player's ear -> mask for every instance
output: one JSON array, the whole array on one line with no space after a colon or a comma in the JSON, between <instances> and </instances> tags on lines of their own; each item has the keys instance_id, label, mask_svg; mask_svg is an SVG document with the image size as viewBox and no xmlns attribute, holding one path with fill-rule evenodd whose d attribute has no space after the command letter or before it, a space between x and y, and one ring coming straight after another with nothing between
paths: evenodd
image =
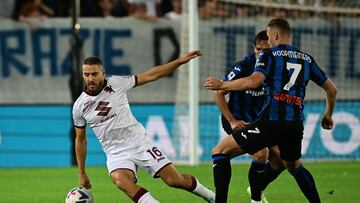
<instances>
[{"instance_id":1,"label":"player's ear","mask_svg":"<svg viewBox=\"0 0 360 203\"><path fill-rule=\"evenodd\" d=\"M274 39L277 40L278 40L279 36L279 33L278 32L274 32Z\"/></svg>"}]
</instances>

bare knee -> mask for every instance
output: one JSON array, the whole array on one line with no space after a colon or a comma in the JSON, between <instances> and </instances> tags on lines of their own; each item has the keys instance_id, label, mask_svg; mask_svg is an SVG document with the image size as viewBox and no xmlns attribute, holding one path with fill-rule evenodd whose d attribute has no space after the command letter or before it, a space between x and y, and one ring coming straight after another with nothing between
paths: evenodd
<instances>
[{"instance_id":1,"label":"bare knee","mask_svg":"<svg viewBox=\"0 0 360 203\"><path fill-rule=\"evenodd\" d=\"M118 170L116 171L111 173L111 179L114 185L118 188L124 192L128 195L132 197L136 193L139 188L135 183L135 177L131 171L128 171Z\"/></svg>"},{"instance_id":2,"label":"bare knee","mask_svg":"<svg viewBox=\"0 0 360 203\"><path fill-rule=\"evenodd\" d=\"M224 154L222 149L217 145L213 148L212 149L212 155L217 154Z\"/></svg>"},{"instance_id":3,"label":"bare knee","mask_svg":"<svg viewBox=\"0 0 360 203\"><path fill-rule=\"evenodd\" d=\"M267 161L269 152L267 148L265 148L257 152L252 155L252 158L257 161L265 162Z\"/></svg>"},{"instance_id":4,"label":"bare knee","mask_svg":"<svg viewBox=\"0 0 360 203\"><path fill-rule=\"evenodd\" d=\"M240 155L245 153L243 149L241 149L232 136L228 136L226 137L212 149L212 155L219 154L225 154L231 156L231 157L234 156Z\"/></svg>"}]
</instances>

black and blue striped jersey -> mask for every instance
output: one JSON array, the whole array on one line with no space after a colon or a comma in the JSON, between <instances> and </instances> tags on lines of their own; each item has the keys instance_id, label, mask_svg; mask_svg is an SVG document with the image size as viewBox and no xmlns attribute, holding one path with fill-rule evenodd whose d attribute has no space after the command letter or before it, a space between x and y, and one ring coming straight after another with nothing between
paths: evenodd
<instances>
[{"instance_id":1,"label":"black and blue striped jersey","mask_svg":"<svg viewBox=\"0 0 360 203\"><path fill-rule=\"evenodd\" d=\"M301 51L290 45L280 45L263 51L260 55L256 63L254 71L263 73L266 77L265 81L266 101L260 115L264 119L278 121L293 121L304 120L303 109L304 107L303 102L305 97L306 87L310 79L320 86L328 79L326 75L319 67L312 56Z\"/></svg>"},{"instance_id":2,"label":"black and blue striped jersey","mask_svg":"<svg viewBox=\"0 0 360 203\"><path fill-rule=\"evenodd\" d=\"M262 108L265 100L265 89L262 85L257 88L252 90L238 91L230 91L229 94L228 106L230 110L234 117L238 120L243 120L246 122L250 122L255 120L258 116L258 114ZM239 78L246 77L252 74L254 70L256 59L254 54L246 57L242 60L237 62L229 67L228 72L223 79L223 81L227 81L234 80Z\"/></svg>"}]
</instances>

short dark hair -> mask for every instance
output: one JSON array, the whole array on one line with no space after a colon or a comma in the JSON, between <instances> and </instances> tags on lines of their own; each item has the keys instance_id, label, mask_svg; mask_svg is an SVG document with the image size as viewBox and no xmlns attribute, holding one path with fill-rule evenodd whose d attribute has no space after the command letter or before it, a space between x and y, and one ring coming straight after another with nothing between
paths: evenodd
<instances>
[{"instance_id":1,"label":"short dark hair","mask_svg":"<svg viewBox=\"0 0 360 203\"><path fill-rule=\"evenodd\" d=\"M253 41L253 45L256 45L257 44L261 41L268 41L267 31L265 30L263 30L257 34L256 35Z\"/></svg>"},{"instance_id":2,"label":"short dark hair","mask_svg":"<svg viewBox=\"0 0 360 203\"><path fill-rule=\"evenodd\" d=\"M290 25L287 20L280 18L276 18L274 19L273 19L268 23L268 27L275 27L279 29L281 33L291 35L291 29Z\"/></svg>"},{"instance_id":3,"label":"short dark hair","mask_svg":"<svg viewBox=\"0 0 360 203\"><path fill-rule=\"evenodd\" d=\"M93 56L91 57L87 57L83 62L84 65L100 65L102 66L103 64L101 59L97 57Z\"/></svg>"}]
</instances>

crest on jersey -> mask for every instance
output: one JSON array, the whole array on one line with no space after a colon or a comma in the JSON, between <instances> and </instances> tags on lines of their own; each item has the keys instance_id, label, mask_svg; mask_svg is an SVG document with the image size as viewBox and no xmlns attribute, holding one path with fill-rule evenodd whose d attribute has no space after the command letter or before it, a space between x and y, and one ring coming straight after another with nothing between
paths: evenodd
<instances>
[{"instance_id":1,"label":"crest on jersey","mask_svg":"<svg viewBox=\"0 0 360 203\"><path fill-rule=\"evenodd\" d=\"M104 90L104 91L109 93L109 94L113 92L116 92L112 89L111 85L109 85L105 87Z\"/></svg>"},{"instance_id":2,"label":"crest on jersey","mask_svg":"<svg viewBox=\"0 0 360 203\"><path fill-rule=\"evenodd\" d=\"M99 111L100 112L96 115L101 116L107 116L112 108L113 107L108 107L108 106L110 102L106 102L100 101L95 110L95 111Z\"/></svg>"}]
</instances>

